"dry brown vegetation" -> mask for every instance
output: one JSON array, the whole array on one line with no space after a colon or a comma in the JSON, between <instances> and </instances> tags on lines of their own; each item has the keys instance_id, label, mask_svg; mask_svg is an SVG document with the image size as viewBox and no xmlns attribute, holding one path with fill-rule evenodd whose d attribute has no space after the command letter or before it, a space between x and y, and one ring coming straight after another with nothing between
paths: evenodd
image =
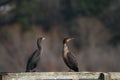
<instances>
[{"instance_id":1,"label":"dry brown vegetation","mask_svg":"<svg viewBox=\"0 0 120 80\"><path fill-rule=\"evenodd\" d=\"M105 28L103 23L101 23L98 19L94 18L88 18L82 17L84 18L79 18L74 21L77 24L78 28L77 33L79 33L77 36L73 33L72 32L68 32L68 30L60 26L59 27L54 25L50 31L48 32L44 32L41 27L36 26L32 27L32 29L26 32L21 32L21 27L17 24L7 25L0 29L0 72L24 72L25 70L27 60L34 50L37 48L36 43L36 39L41 36L47 37L46 38L42 45L43 49L40 62L38 68L37 66L37 71L68 71L68 69L66 65L64 63L61 56L62 52L62 42L63 38L67 36L71 36L71 35L76 38L75 41L77 41L77 44L80 44L81 47L77 49L76 50L77 46L75 44L74 46L74 41L68 45L70 45L71 52L72 51L77 57L77 59L79 63L79 67L80 71L120 71L119 66L120 68L120 64L118 64L119 58L119 53L120 51L119 46L115 48L107 44L108 41L111 37L111 33ZM75 26L74 23L73 26ZM64 27L66 27L65 24Z\"/></svg>"}]
</instances>

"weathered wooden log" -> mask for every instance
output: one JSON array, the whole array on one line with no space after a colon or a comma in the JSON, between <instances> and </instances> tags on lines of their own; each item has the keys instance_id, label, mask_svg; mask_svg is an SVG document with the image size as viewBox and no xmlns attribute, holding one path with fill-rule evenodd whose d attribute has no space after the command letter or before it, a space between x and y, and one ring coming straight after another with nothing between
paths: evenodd
<instances>
[{"instance_id":1,"label":"weathered wooden log","mask_svg":"<svg viewBox=\"0 0 120 80\"><path fill-rule=\"evenodd\" d=\"M0 80L45 80L43 79L48 80L62 80L60 79L65 80L120 80L120 73L118 72L110 72L106 73L102 72L22 72L20 73L1 73Z\"/></svg>"}]
</instances>

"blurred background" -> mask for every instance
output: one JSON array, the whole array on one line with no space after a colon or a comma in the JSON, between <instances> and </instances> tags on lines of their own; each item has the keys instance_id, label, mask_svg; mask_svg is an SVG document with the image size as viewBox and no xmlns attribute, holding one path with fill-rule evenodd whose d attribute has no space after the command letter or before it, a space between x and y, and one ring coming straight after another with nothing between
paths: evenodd
<instances>
[{"instance_id":1,"label":"blurred background","mask_svg":"<svg viewBox=\"0 0 120 80\"><path fill-rule=\"evenodd\" d=\"M106 71L104 72L113 71L120 71L120 64L117 63L120 59L120 4L120 0L0 0L0 72L24 72L25 70L27 61L30 56L37 48L36 41L38 37L43 36L46 38L42 45L43 50L42 51L41 59L38 66L36 71L44 72L49 71L53 71L57 72L58 71L62 72L64 71L68 71L68 67L64 64L62 57L62 45L63 47L62 41L64 37L72 37L76 38L70 43L69 42L69 47L71 51L76 57L78 61L80 71Z\"/></svg>"}]
</instances>

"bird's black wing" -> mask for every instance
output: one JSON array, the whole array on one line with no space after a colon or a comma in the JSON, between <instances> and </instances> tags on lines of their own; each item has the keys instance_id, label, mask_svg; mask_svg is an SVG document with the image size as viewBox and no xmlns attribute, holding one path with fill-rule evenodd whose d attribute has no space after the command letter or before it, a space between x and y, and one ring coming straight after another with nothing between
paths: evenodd
<instances>
[{"instance_id":1,"label":"bird's black wing","mask_svg":"<svg viewBox=\"0 0 120 80\"><path fill-rule=\"evenodd\" d=\"M78 64L75 56L70 52L68 52L67 57L68 66L75 71L79 71L78 68Z\"/></svg>"},{"instance_id":2,"label":"bird's black wing","mask_svg":"<svg viewBox=\"0 0 120 80\"><path fill-rule=\"evenodd\" d=\"M41 52L39 50L35 50L31 57L29 58L31 58L31 62L34 63L41 58L40 57Z\"/></svg>"},{"instance_id":3,"label":"bird's black wing","mask_svg":"<svg viewBox=\"0 0 120 80\"><path fill-rule=\"evenodd\" d=\"M39 61L40 57L40 53L39 50L35 50L28 60L26 68L26 70L30 70L34 69L37 65Z\"/></svg>"}]
</instances>

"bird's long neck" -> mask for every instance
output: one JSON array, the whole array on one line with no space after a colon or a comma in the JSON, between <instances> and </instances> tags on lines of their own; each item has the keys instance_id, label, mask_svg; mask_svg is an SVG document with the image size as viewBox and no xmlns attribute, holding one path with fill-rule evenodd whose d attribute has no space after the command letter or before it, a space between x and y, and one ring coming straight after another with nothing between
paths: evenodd
<instances>
[{"instance_id":1,"label":"bird's long neck","mask_svg":"<svg viewBox=\"0 0 120 80\"><path fill-rule=\"evenodd\" d=\"M40 52L41 48L41 44L37 44L38 49Z\"/></svg>"},{"instance_id":2,"label":"bird's long neck","mask_svg":"<svg viewBox=\"0 0 120 80\"><path fill-rule=\"evenodd\" d=\"M68 47L66 43L64 43L63 46L63 56L66 57L66 56L69 51Z\"/></svg>"}]
</instances>

